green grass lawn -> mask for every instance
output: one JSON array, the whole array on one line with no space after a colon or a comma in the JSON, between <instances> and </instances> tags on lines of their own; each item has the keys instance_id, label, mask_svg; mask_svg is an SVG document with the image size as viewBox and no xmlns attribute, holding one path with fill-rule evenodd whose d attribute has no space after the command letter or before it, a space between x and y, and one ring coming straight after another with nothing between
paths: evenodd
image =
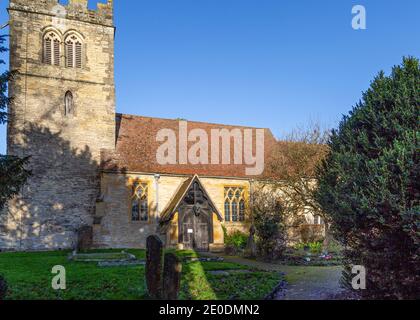
<instances>
[{"instance_id":1,"label":"green grass lawn","mask_svg":"<svg viewBox=\"0 0 420 320\"><path fill-rule=\"evenodd\" d=\"M14 300L49 300L53 299L76 300L124 300L147 299L145 280L145 267L141 266L101 268L95 263L68 261L67 257L69 252L62 251L60 252L28 253L0 253L0 273L7 279L9 287L7 299ZM244 265L225 262L184 262L180 298L190 300L245 299L262 299L280 282L281 276L276 272L254 272L226 275L211 275L208 271L247 269ZM67 290L63 291L56 291L52 289L51 282L54 275L50 272L55 265L61 265L66 268ZM145 259L145 250L125 250L140 259ZM189 251L176 252L180 258L195 257L197 253ZM122 250L98 250L94 253L102 253L118 252Z\"/></svg>"}]
</instances>

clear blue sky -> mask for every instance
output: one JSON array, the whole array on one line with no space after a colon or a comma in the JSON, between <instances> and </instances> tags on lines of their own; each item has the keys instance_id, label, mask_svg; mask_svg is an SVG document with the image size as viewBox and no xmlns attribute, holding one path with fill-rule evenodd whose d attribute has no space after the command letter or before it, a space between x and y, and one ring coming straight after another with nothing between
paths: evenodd
<instances>
[{"instance_id":1,"label":"clear blue sky","mask_svg":"<svg viewBox=\"0 0 420 320\"><path fill-rule=\"evenodd\" d=\"M348 112L359 99L378 70L389 72L392 66L400 63L403 55L420 56L420 0L319 0L115 0L116 22L116 56L117 112L168 118L181 118L221 123L269 127L278 136L310 121L318 121L327 126L336 126L342 115ZM351 8L357 4L365 5L367 12L367 31L354 31L351 27ZM0 0L0 24L7 21L6 0ZM0 131L0 153L5 151L5 131L3 127Z\"/></svg>"}]
</instances>

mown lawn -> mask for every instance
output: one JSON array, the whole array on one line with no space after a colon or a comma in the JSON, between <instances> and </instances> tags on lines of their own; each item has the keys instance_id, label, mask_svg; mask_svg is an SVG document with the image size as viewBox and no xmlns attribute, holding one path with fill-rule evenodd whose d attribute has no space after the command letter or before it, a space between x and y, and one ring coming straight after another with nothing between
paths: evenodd
<instances>
[{"instance_id":1,"label":"mown lawn","mask_svg":"<svg viewBox=\"0 0 420 320\"><path fill-rule=\"evenodd\" d=\"M145 266L100 268L94 263L74 262L67 259L69 252L62 251L60 252L26 253L0 253L0 272L7 280L9 287L7 299L12 300L52 300L56 299L73 300L126 300L147 299L145 280ZM254 272L225 275L217 275L209 274L209 271L220 270L233 270L248 269L244 265L225 262L184 262L180 298L190 300L245 299L262 299L281 281L281 275L276 272ZM52 289L51 282L54 275L50 272L55 265L63 265L66 269L67 287L66 291L56 291ZM145 259L145 250L126 250L140 259ZM195 252L187 251L176 252L182 258L196 256ZM121 250L100 250L95 252L118 252Z\"/></svg>"}]
</instances>

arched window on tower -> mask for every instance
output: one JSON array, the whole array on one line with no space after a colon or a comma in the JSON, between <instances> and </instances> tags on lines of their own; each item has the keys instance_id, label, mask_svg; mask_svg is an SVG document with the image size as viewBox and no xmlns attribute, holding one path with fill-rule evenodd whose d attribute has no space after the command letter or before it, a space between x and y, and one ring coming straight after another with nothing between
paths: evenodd
<instances>
[{"instance_id":1,"label":"arched window on tower","mask_svg":"<svg viewBox=\"0 0 420 320\"><path fill-rule=\"evenodd\" d=\"M71 91L67 91L65 95L65 105L64 112L65 116L74 115L74 100L73 95Z\"/></svg>"},{"instance_id":2,"label":"arched window on tower","mask_svg":"<svg viewBox=\"0 0 420 320\"><path fill-rule=\"evenodd\" d=\"M82 68L83 52L83 43L81 39L78 35L74 34L72 34L67 37L65 41L66 55L66 66L69 68Z\"/></svg>"},{"instance_id":3,"label":"arched window on tower","mask_svg":"<svg viewBox=\"0 0 420 320\"><path fill-rule=\"evenodd\" d=\"M60 65L60 51L61 43L60 38L57 33L53 31L49 31L44 35L43 42L43 62L46 64L58 66Z\"/></svg>"}]
</instances>

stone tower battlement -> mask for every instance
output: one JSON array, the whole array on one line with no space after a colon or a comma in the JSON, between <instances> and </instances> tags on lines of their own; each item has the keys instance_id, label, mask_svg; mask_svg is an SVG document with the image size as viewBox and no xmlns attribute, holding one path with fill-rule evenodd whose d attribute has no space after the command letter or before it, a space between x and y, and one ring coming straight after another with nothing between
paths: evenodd
<instances>
[{"instance_id":1,"label":"stone tower battlement","mask_svg":"<svg viewBox=\"0 0 420 320\"><path fill-rule=\"evenodd\" d=\"M98 3L96 11L88 8L88 0L69 0L67 5L60 4L58 0L10 0L10 9L26 11L54 16L81 21L100 24L109 26L113 26L113 0L107 0L107 3Z\"/></svg>"}]
</instances>

